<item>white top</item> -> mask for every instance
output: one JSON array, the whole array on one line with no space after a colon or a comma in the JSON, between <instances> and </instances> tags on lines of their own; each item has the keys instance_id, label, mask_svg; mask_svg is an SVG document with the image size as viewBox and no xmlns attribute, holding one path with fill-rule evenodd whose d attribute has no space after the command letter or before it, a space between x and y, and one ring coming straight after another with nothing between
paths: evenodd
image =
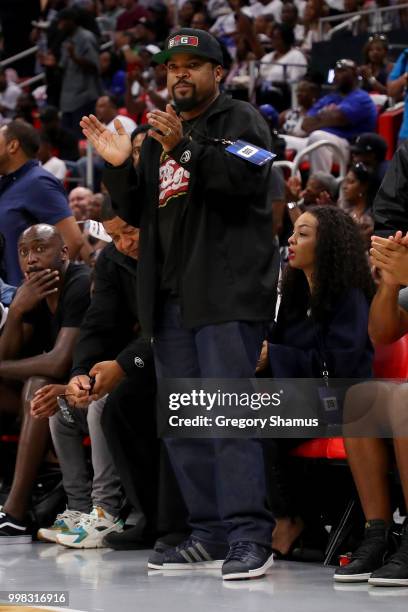
<instances>
[{"instance_id":1,"label":"white top","mask_svg":"<svg viewBox=\"0 0 408 612\"><path fill-rule=\"evenodd\" d=\"M114 121L117 119L121 122L127 134L129 135L136 129L137 125L134 120L126 116L122 115L118 115L106 126L108 130L114 133L116 133L116 131L114 125Z\"/></svg>"},{"instance_id":2,"label":"white top","mask_svg":"<svg viewBox=\"0 0 408 612\"><path fill-rule=\"evenodd\" d=\"M267 5L263 5L261 2L257 2L251 6L244 8L249 8L248 14L252 17L255 18L262 15L272 15L277 23L281 21L282 0L271 0Z\"/></svg>"},{"instance_id":3,"label":"white top","mask_svg":"<svg viewBox=\"0 0 408 612\"><path fill-rule=\"evenodd\" d=\"M64 180L67 172L67 167L63 160L53 156L47 162L43 164L43 168L52 174L58 179L62 181Z\"/></svg>"},{"instance_id":4,"label":"white top","mask_svg":"<svg viewBox=\"0 0 408 612\"><path fill-rule=\"evenodd\" d=\"M3 117L12 117L16 106L17 100L20 95L22 91L20 87L13 83L9 83L5 91L0 93L0 106L4 106L6 110L3 111Z\"/></svg>"},{"instance_id":5,"label":"white top","mask_svg":"<svg viewBox=\"0 0 408 612\"><path fill-rule=\"evenodd\" d=\"M275 52L268 53L261 59L260 74L263 79L269 82L295 82L301 79L307 71L307 61L303 53L298 48L293 48L287 53L274 62ZM296 66L288 66L286 70L286 80L285 77L285 71L280 65L296 64Z\"/></svg>"}]
</instances>

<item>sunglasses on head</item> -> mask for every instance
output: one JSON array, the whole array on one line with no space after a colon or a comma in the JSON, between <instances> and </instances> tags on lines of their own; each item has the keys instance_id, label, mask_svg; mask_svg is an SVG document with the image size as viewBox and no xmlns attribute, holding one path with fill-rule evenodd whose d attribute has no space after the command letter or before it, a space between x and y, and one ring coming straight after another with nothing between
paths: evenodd
<instances>
[{"instance_id":1,"label":"sunglasses on head","mask_svg":"<svg viewBox=\"0 0 408 612\"><path fill-rule=\"evenodd\" d=\"M373 34L368 38L368 42L370 43L374 41L380 41L388 43L388 39L386 35L382 34Z\"/></svg>"},{"instance_id":2,"label":"sunglasses on head","mask_svg":"<svg viewBox=\"0 0 408 612\"><path fill-rule=\"evenodd\" d=\"M356 69L356 65L354 61L353 60L345 59L340 59L342 60L338 60L335 65L335 69L343 69L345 68Z\"/></svg>"}]
</instances>

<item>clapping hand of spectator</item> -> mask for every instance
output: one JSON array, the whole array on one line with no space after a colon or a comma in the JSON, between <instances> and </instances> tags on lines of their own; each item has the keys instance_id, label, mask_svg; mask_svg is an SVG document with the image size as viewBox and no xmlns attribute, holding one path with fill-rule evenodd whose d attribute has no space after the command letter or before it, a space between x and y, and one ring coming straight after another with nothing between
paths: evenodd
<instances>
[{"instance_id":1,"label":"clapping hand of spectator","mask_svg":"<svg viewBox=\"0 0 408 612\"><path fill-rule=\"evenodd\" d=\"M66 389L66 385L55 384L51 384L43 387L35 393L30 405L31 410L30 411L31 416L37 419L42 418L48 418L54 415L58 410L57 397L64 394Z\"/></svg>"},{"instance_id":2,"label":"clapping hand of spectator","mask_svg":"<svg viewBox=\"0 0 408 612\"><path fill-rule=\"evenodd\" d=\"M406 235L404 238L401 232L397 232L395 236L387 239L376 236L372 236L371 243L372 247L370 251L371 261L374 266L380 270L383 282L390 285L408 285L408 240Z\"/></svg>"},{"instance_id":3,"label":"clapping hand of spectator","mask_svg":"<svg viewBox=\"0 0 408 612\"><path fill-rule=\"evenodd\" d=\"M295 200L295 201L299 200L301 194L302 188L302 184L301 179L297 176L292 176L287 180L286 184L289 191L289 199Z\"/></svg>"},{"instance_id":4,"label":"clapping hand of spectator","mask_svg":"<svg viewBox=\"0 0 408 612\"><path fill-rule=\"evenodd\" d=\"M86 138L90 141L99 155L106 161L110 163L114 166L118 166L125 162L131 155L132 151L132 146L131 141L122 124L117 118L113 123L117 133L113 133L93 115L89 115L82 118L80 125Z\"/></svg>"},{"instance_id":5,"label":"clapping hand of spectator","mask_svg":"<svg viewBox=\"0 0 408 612\"><path fill-rule=\"evenodd\" d=\"M59 288L55 286L59 281L59 275L58 271L54 271L48 269L30 273L32 274L26 276L24 281L18 289L11 305L9 309L21 315L29 312L45 298L55 293Z\"/></svg>"},{"instance_id":6,"label":"clapping hand of spectator","mask_svg":"<svg viewBox=\"0 0 408 612\"><path fill-rule=\"evenodd\" d=\"M89 374L95 378L95 382L93 388L92 395L90 396L90 400L95 400L99 399L112 391L119 383L125 377L125 373L117 361L114 360L110 361L106 361L98 363L91 370Z\"/></svg>"},{"instance_id":7,"label":"clapping hand of spectator","mask_svg":"<svg viewBox=\"0 0 408 612\"><path fill-rule=\"evenodd\" d=\"M327 191L324 190L317 196L316 201L316 205L333 205L335 204L332 199L330 195Z\"/></svg>"}]
</instances>

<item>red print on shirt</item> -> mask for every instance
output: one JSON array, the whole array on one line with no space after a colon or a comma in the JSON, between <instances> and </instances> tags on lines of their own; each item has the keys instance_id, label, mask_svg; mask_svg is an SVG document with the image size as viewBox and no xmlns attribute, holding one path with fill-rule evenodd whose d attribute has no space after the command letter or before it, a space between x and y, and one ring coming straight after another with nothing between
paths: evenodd
<instances>
[{"instance_id":1,"label":"red print on shirt","mask_svg":"<svg viewBox=\"0 0 408 612\"><path fill-rule=\"evenodd\" d=\"M159 196L159 207L165 207L171 199L187 193L189 184L190 173L176 162L173 158L168 157L161 163L159 174L160 187Z\"/></svg>"}]
</instances>

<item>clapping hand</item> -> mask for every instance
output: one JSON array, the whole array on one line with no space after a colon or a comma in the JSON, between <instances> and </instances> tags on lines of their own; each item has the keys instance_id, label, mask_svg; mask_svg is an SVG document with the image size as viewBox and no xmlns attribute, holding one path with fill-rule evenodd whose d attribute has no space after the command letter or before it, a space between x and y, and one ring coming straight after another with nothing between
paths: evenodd
<instances>
[{"instance_id":1,"label":"clapping hand","mask_svg":"<svg viewBox=\"0 0 408 612\"><path fill-rule=\"evenodd\" d=\"M117 118L113 123L117 133L112 132L93 115L83 117L80 123L84 135L91 143L99 155L106 161L114 166L118 166L122 164L131 156L132 150L131 141L122 124Z\"/></svg>"}]
</instances>

